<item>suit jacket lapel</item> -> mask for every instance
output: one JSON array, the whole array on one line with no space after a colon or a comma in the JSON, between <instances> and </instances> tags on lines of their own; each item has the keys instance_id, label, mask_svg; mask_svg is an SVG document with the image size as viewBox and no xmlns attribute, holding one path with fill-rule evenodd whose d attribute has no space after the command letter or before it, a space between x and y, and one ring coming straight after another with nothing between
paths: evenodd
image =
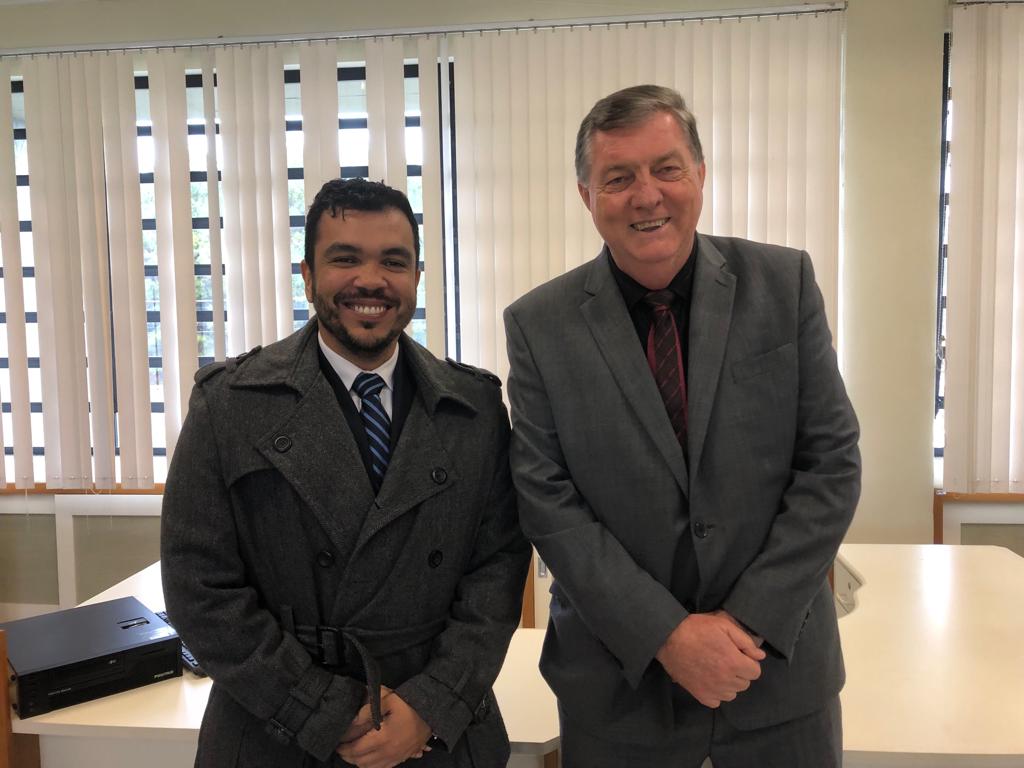
<instances>
[{"instance_id":1,"label":"suit jacket lapel","mask_svg":"<svg viewBox=\"0 0 1024 768\"><path fill-rule=\"evenodd\" d=\"M611 274L607 261L610 257L606 249L591 264L590 274L585 285L587 296L581 307L581 311L602 354L626 400L635 413L641 425L649 434L671 470L683 493L688 495L689 484L687 470L682 451L667 417L664 405L648 366L621 294Z\"/></svg>"},{"instance_id":2,"label":"suit jacket lapel","mask_svg":"<svg viewBox=\"0 0 1024 768\"><path fill-rule=\"evenodd\" d=\"M696 476L709 424L711 412L720 376L730 327L736 280L719 251L706 237L698 235L699 242L690 313L689 347L687 379L688 391L688 444L690 460L690 473Z\"/></svg>"}]
</instances>

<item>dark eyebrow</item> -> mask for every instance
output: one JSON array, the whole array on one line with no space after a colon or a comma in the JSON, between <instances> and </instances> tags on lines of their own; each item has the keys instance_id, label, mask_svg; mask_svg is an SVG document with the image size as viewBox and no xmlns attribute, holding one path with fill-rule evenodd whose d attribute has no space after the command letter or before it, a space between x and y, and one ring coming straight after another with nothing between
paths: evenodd
<instances>
[{"instance_id":1,"label":"dark eyebrow","mask_svg":"<svg viewBox=\"0 0 1024 768\"><path fill-rule=\"evenodd\" d=\"M356 245L348 243L338 242L334 242L325 248L324 253L324 258L334 255L362 255L363 249ZM382 251L382 256L393 257L401 257L411 262L413 261L413 256L411 251L405 247L400 245L387 248Z\"/></svg>"},{"instance_id":2,"label":"dark eyebrow","mask_svg":"<svg viewBox=\"0 0 1024 768\"><path fill-rule=\"evenodd\" d=\"M351 254L356 254L361 253L361 249L354 245L346 243L334 242L324 249L324 257L338 253Z\"/></svg>"}]
</instances>

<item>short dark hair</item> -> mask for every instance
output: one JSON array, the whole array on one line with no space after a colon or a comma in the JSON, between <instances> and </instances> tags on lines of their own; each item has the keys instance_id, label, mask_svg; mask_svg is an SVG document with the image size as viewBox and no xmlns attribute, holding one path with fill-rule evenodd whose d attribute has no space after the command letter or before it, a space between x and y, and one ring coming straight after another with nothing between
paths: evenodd
<instances>
[{"instance_id":1,"label":"short dark hair","mask_svg":"<svg viewBox=\"0 0 1024 768\"><path fill-rule=\"evenodd\" d=\"M378 212L394 208L404 214L411 226L417 264L420 256L420 240L418 224L408 199L405 194L380 182L358 179L333 179L325 183L317 194L307 213L305 223L305 260L309 269L313 271L315 262L314 255L320 220L325 212L332 217L347 210Z\"/></svg>"},{"instance_id":2,"label":"short dark hair","mask_svg":"<svg viewBox=\"0 0 1024 768\"><path fill-rule=\"evenodd\" d=\"M591 144L594 133L635 126L657 113L664 112L671 114L680 126L695 161L699 163L703 161L702 149L696 125L696 118L687 107L682 96L675 89L654 85L638 85L617 91L599 100L582 121L577 136L575 150L575 168L578 182L585 184L589 181Z\"/></svg>"}]
</instances>

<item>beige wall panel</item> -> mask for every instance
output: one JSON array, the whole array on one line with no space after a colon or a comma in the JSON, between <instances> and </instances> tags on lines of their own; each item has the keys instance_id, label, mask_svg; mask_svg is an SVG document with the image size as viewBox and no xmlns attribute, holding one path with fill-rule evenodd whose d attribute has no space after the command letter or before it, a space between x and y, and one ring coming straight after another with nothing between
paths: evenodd
<instances>
[{"instance_id":1,"label":"beige wall panel","mask_svg":"<svg viewBox=\"0 0 1024 768\"><path fill-rule=\"evenodd\" d=\"M844 376L862 427L863 494L847 540L854 542L926 543L931 541L933 404L943 40L947 9L946 0L851 0L848 7L844 113L844 193L841 320L841 346Z\"/></svg>"},{"instance_id":2,"label":"beige wall panel","mask_svg":"<svg viewBox=\"0 0 1024 768\"><path fill-rule=\"evenodd\" d=\"M54 515L42 514L0 514L0 603L58 604L57 553Z\"/></svg>"},{"instance_id":3,"label":"beige wall panel","mask_svg":"<svg viewBox=\"0 0 1024 768\"><path fill-rule=\"evenodd\" d=\"M73 526L74 534L75 570L77 589L76 602L83 601L150 565L159 559L159 542L160 518L148 516L75 516Z\"/></svg>"},{"instance_id":4,"label":"beige wall panel","mask_svg":"<svg viewBox=\"0 0 1024 768\"><path fill-rule=\"evenodd\" d=\"M993 545L1007 548L1024 558L1024 524L982 524L968 523L961 526L961 544L980 545Z\"/></svg>"}]
</instances>

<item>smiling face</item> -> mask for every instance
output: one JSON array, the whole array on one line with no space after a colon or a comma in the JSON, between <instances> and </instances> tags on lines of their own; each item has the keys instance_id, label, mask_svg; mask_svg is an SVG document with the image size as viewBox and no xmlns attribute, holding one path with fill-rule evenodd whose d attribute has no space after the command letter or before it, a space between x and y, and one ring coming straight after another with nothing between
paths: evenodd
<instances>
[{"instance_id":1,"label":"smiling face","mask_svg":"<svg viewBox=\"0 0 1024 768\"><path fill-rule=\"evenodd\" d=\"M349 208L332 215L327 210L321 215L314 250L314 270L304 261L301 265L307 299L314 305L322 338L332 350L365 370L373 370L389 359L394 352L398 337L411 320L416 304L416 294L419 278L412 230L406 216L394 207L379 211L362 211Z\"/></svg>"},{"instance_id":2,"label":"smiling face","mask_svg":"<svg viewBox=\"0 0 1024 768\"><path fill-rule=\"evenodd\" d=\"M677 120L669 112L660 112L635 125L608 131L595 131L590 143L590 174L587 182L578 184L580 194L618 267L650 290L663 289L682 267L691 253L702 205L702 191L705 175L704 162L696 162Z\"/></svg>"}]
</instances>

